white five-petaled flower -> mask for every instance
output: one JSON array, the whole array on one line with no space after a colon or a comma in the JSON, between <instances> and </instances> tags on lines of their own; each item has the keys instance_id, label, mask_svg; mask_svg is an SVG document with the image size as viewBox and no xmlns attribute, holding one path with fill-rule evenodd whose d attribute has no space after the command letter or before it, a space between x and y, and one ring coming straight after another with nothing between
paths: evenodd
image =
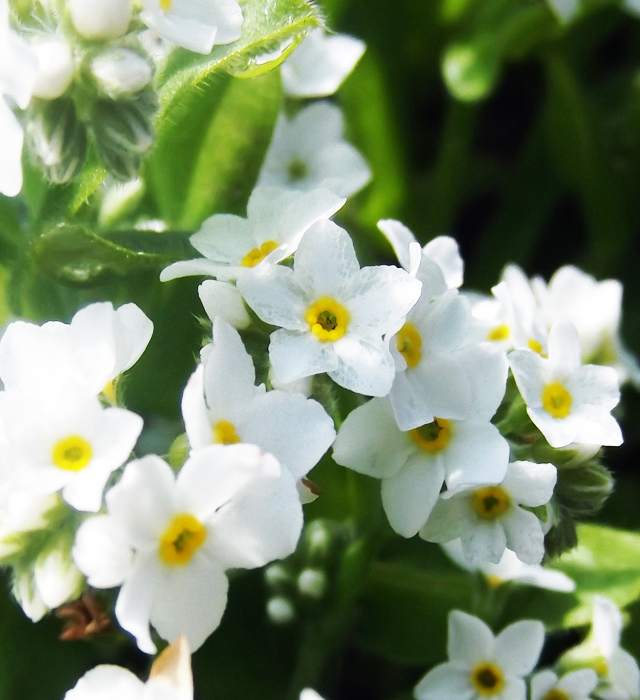
<instances>
[{"instance_id":1,"label":"white five-petaled flower","mask_svg":"<svg viewBox=\"0 0 640 700\"><path fill-rule=\"evenodd\" d=\"M591 669L581 669L567 674L560 678L551 670L544 670L534 675L531 680L531 700L588 700L598 684L598 677L595 671Z\"/></svg>"},{"instance_id":2,"label":"white five-petaled flower","mask_svg":"<svg viewBox=\"0 0 640 700\"><path fill-rule=\"evenodd\" d=\"M563 447L573 442L603 445L619 445L623 442L619 425L610 412L619 402L620 393L617 373L614 368L581 364L581 349L579 337L573 325L567 322L560 321L553 326L549 335L547 359L530 350L514 350L508 357L518 388L527 406L527 411L531 419L543 434L552 447Z\"/></svg>"},{"instance_id":3,"label":"white five-petaled flower","mask_svg":"<svg viewBox=\"0 0 640 700\"><path fill-rule=\"evenodd\" d=\"M322 97L334 94L359 61L365 50L364 42L346 35L327 35L323 29L319 28L310 33L295 51L283 64L281 69L283 88L290 95L297 97Z\"/></svg>"},{"instance_id":4,"label":"white five-petaled flower","mask_svg":"<svg viewBox=\"0 0 640 700\"><path fill-rule=\"evenodd\" d=\"M0 438L0 459L9 479L17 489L43 494L61 491L63 499L77 510L96 512L101 508L103 491L110 475L127 460L142 430L143 422L140 416L121 408L104 408L97 397L68 391L64 396L47 394L37 397L27 394L4 392L0 395L0 416L2 427Z\"/></svg>"},{"instance_id":5,"label":"white five-petaled flower","mask_svg":"<svg viewBox=\"0 0 640 700\"><path fill-rule=\"evenodd\" d=\"M20 109L25 109L30 101L33 87L36 81L38 68L38 60L34 52L25 41L10 28L8 0L0 0L0 194L12 197L18 195L22 188L23 177L22 172L22 151L24 136L22 127L5 98L10 98Z\"/></svg>"},{"instance_id":6,"label":"white five-petaled flower","mask_svg":"<svg viewBox=\"0 0 640 700\"><path fill-rule=\"evenodd\" d=\"M200 0L196 2L192 0L142 0L143 8L141 15L142 21L165 40L192 51L208 55L215 44L228 44L238 39L242 33L243 15L240 6L236 0Z\"/></svg>"},{"instance_id":7,"label":"white five-petaled flower","mask_svg":"<svg viewBox=\"0 0 640 700\"><path fill-rule=\"evenodd\" d=\"M295 255L293 269L274 265L265 266L251 275L238 279L238 288L249 305L265 322L281 327L271 335L269 355L274 373L280 382L288 383L304 377L325 372L338 384L357 393L374 396L384 396L389 392L395 373L394 361L383 336L393 332L402 324L407 313L418 299L422 284L401 269L390 266L376 266L360 268L351 239L345 230L330 221L317 222L305 235Z\"/></svg>"},{"instance_id":8,"label":"white five-petaled flower","mask_svg":"<svg viewBox=\"0 0 640 700\"><path fill-rule=\"evenodd\" d=\"M100 665L89 671L79 680L75 687L66 693L64 700L111 700L116 697L122 700L193 700L193 684L189 646L185 637L180 637L157 657L152 666L149 679L145 684L127 669L111 665Z\"/></svg>"},{"instance_id":9,"label":"white five-petaled flower","mask_svg":"<svg viewBox=\"0 0 640 700\"><path fill-rule=\"evenodd\" d=\"M476 564L471 564L464 555L460 540L457 539L442 545L445 552L456 564L469 571L481 571L491 585L499 585L510 581L555 591L570 592L576 589L576 583L563 572L537 565L524 564L511 549L506 549L498 564L487 562Z\"/></svg>"},{"instance_id":10,"label":"white five-petaled flower","mask_svg":"<svg viewBox=\"0 0 640 700\"><path fill-rule=\"evenodd\" d=\"M505 392L507 372L503 357L488 344L469 343L470 313L468 302L454 289L448 289L441 268L432 260L422 254L415 277L423 284L420 298L408 314L405 323L391 339L390 343L396 367L396 373L390 397L397 423L403 431L411 430L432 422L436 418L463 420L471 418L477 403L494 406L494 413Z\"/></svg>"},{"instance_id":11,"label":"white five-petaled flower","mask_svg":"<svg viewBox=\"0 0 640 700\"><path fill-rule=\"evenodd\" d=\"M454 610L449 615L448 651L449 661L435 667L415 686L414 697L418 700L484 700L488 698L495 700L526 700L526 688L524 677L532 672L538 660L544 640L544 627L540 621L520 621L508 626L495 637L487 625L476 617Z\"/></svg>"},{"instance_id":12,"label":"white five-petaled flower","mask_svg":"<svg viewBox=\"0 0 640 700\"><path fill-rule=\"evenodd\" d=\"M213 343L202 350L203 362L191 377L183 395L182 410L187 434L192 451L214 444L250 443L275 456L283 467L289 470L297 482L313 468L336 438L333 422L319 403L300 394L274 390L266 392L264 385L255 386L255 371L252 359L245 349L237 331L219 318L213 323Z\"/></svg>"},{"instance_id":13,"label":"white five-petaled flower","mask_svg":"<svg viewBox=\"0 0 640 700\"><path fill-rule=\"evenodd\" d=\"M280 262L295 252L304 234L315 222L332 217L347 201L328 190L322 188L307 192L292 191L280 188L257 186L252 193L247 206L247 218L226 214L216 214L205 221L199 231L190 238L192 244L205 258L177 262L164 269L160 276L161 281L166 281L179 277L191 275L210 275L223 280L233 280L266 264Z\"/></svg>"},{"instance_id":14,"label":"white five-petaled flower","mask_svg":"<svg viewBox=\"0 0 640 700\"><path fill-rule=\"evenodd\" d=\"M150 623L162 638L172 641L182 634L187 636L191 648L195 651L218 626L226 605L228 582L224 572L230 568L255 568L293 553L302 528L302 510L294 479L272 456L251 445L211 445L191 455L176 478L171 468L160 458L154 455L129 463L121 479L106 495L108 514L89 519L79 528L73 553L78 568L87 575L90 585L106 588L122 584L115 610L120 625L134 636L141 650L147 653L156 652L149 628Z\"/></svg>"},{"instance_id":15,"label":"white five-petaled flower","mask_svg":"<svg viewBox=\"0 0 640 700\"><path fill-rule=\"evenodd\" d=\"M473 485L501 482L505 475L509 459L509 444L489 421L498 405L488 406L488 411L475 413L473 421L454 421L437 418L433 423L403 433L397 426L389 399L374 399L351 412L342 425L333 450L333 457L337 463L373 477L382 478L382 502L389 521L394 530L405 537L412 537L424 526L438 498L444 481L450 489L468 488Z\"/></svg>"},{"instance_id":16,"label":"white five-petaled flower","mask_svg":"<svg viewBox=\"0 0 640 700\"><path fill-rule=\"evenodd\" d=\"M306 191L322 187L330 190L342 197L349 197L364 187L371 178L371 173L361 154L343 138L344 120L339 108L327 102L319 102L306 107L290 120L283 112L278 119L271 144L267 153L259 178L259 184L263 186L274 186Z\"/></svg>"},{"instance_id":17,"label":"white five-petaled flower","mask_svg":"<svg viewBox=\"0 0 640 700\"><path fill-rule=\"evenodd\" d=\"M501 483L457 492L445 492L435 505L427 523L420 531L420 536L429 542L443 543L460 538L464 555L471 564L486 562L498 563L507 547L514 552L526 564L539 564L544 556L544 531L540 521L533 513L520 506L535 507L546 505L552 497L557 477L556 469L554 465L519 461L510 463L506 476Z\"/></svg>"},{"instance_id":18,"label":"white five-petaled flower","mask_svg":"<svg viewBox=\"0 0 640 700\"><path fill-rule=\"evenodd\" d=\"M131 367L145 350L153 331L153 324L135 304L126 304L115 310L110 302L90 304L76 313L70 324L47 322L41 326L21 321L11 323L0 341L0 376L7 392L18 392L38 395L46 390L64 393L74 390L96 395L102 391L110 399L114 399L115 382L120 374Z\"/></svg>"}]
</instances>

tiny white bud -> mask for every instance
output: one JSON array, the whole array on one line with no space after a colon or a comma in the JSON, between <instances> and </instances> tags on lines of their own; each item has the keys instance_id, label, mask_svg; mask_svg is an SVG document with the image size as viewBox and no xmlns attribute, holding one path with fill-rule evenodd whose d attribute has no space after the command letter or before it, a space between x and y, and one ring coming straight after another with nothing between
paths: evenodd
<instances>
[{"instance_id":1,"label":"tiny white bud","mask_svg":"<svg viewBox=\"0 0 640 700\"><path fill-rule=\"evenodd\" d=\"M68 0L71 17L75 29L85 38L93 40L109 40L117 38L126 33L132 16L132 0Z\"/></svg>"},{"instance_id":2,"label":"tiny white bud","mask_svg":"<svg viewBox=\"0 0 640 700\"><path fill-rule=\"evenodd\" d=\"M114 99L125 95L129 95L139 92L152 80L152 69L148 62L139 54L132 50L124 48L116 48L101 53L91 61L90 68L100 87L105 93Z\"/></svg>"},{"instance_id":3,"label":"tiny white bud","mask_svg":"<svg viewBox=\"0 0 640 700\"><path fill-rule=\"evenodd\" d=\"M71 48L65 41L51 38L35 43L30 46L38 59L38 70L32 96L44 99L56 99L64 93L72 82L75 71L75 64Z\"/></svg>"},{"instance_id":4,"label":"tiny white bud","mask_svg":"<svg viewBox=\"0 0 640 700\"><path fill-rule=\"evenodd\" d=\"M320 521L314 521L306 527L306 535L310 552L323 552L329 547L331 536L325 524Z\"/></svg>"},{"instance_id":5,"label":"tiny white bud","mask_svg":"<svg viewBox=\"0 0 640 700\"><path fill-rule=\"evenodd\" d=\"M316 600L322 598L326 590L327 582L326 574L316 569L305 569L299 574L297 585L301 594L305 596Z\"/></svg>"},{"instance_id":6,"label":"tiny white bud","mask_svg":"<svg viewBox=\"0 0 640 700\"><path fill-rule=\"evenodd\" d=\"M269 600L267 604L267 613L269 617L274 624L286 624L292 621L295 616L295 611L292 604L287 598L281 597L274 597Z\"/></svg>"},{"instance_id":7,"label":"tiny white bud","mask_svg":"<svg viewBox=\"0 0 640 700\"><path fill-rule=\"evenodd\" d=\"M269 586L277 586L281 584L286 583L291 579L290 575L282 565L276 564L267 568L264 573L265 579Z\"/></svg>"}]
</instances>

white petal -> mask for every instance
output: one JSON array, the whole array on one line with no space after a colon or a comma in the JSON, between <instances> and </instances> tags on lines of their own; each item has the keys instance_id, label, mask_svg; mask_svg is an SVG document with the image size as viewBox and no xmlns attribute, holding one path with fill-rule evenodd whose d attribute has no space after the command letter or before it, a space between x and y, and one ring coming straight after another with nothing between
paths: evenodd
<instances>
[{"instance_id":1,"label":"white petal","mask_svg":"<svg viewBox=\"0 0 640 700\"><path fill-rule=\"evenodd\" d=\"M190 260L180 261L173 263L162 270L159 277L160 281L164 282L187 276L204 275L216 277L219 276L226 277L228 266L202 258L198 258Z\"/></svg>"},{"instance_id":2,"label":"white petal","mask_svg":"<svg viewBox=\"0 0 640 700\"><path fill-rule=\"evenodd\" d=\"M541 562L545 552L544 543L544 534L540 520L531 512L524 510L514 505L509 515L502 520L507 539L507 546L514 551L520 560L527 564L535 565Z\"/></svg>"},{"instance_id":3,"label":"white petal","mask_svg":"<svg viewBox=\"0 0 640 700\"><path fill-rule=\"evenodd\" d=\"M76 599L81 593L84 587L84 578L65 552L65 555L59 550L55 550L44 557L38 559L34 568L34 581L39 595L46 606L51 609L55 609L67 601Z\"/></svg>"},{"instance_id":4,"label":"white petal","mask_svg":"<svg viewBox=\"0 0 640 700\"><path fill-rule=\"evenodd\" d=\"M554 376L564 377L569 376L579 368L582 362L582 351L578 334L573 324L565 321L559 321L553 325L549 333L548 346L549 365Z\"/></svg>"},{"instance_id":5,"label":"white petal","mask_svg":"<svg viewBox=\"0 0 640 700\"><path fill-rule=\"evenodd\" d=\"M190 650L194 652L201 646L209 635L218 627L226 606L228 583L227 578L217 562L210 560L201 549L188 564L166 567L164 576L156 591L150 613L150 621L160 636L171 643L183 634L187 636Z\"/></svg>"},{"instance_id":6,"label":"white petal","mask_svg":"<svg viewBox=\"0 0 640 700\"><path fill-rule=\"evenodd\" d=\"M86 673L78 682L75 687L66 693L64 700L110 700L115 697L121 700L142 700L144 685L132 672L120 667L109 665L100 665Z\"/></svg>"},{"instance_id":7,"label":"white petal","mask_svg":"<svg viewBox=\"0 0 640 700\"><path fill-rule=\"evenodd\" d=\"M527 697L525 681L519 678L508 678L506 680L505 687L500 696L500 700L526 700Z\"/></svg>"},{"instance_id":8,"label":"white petal","mask_svg":"<svg viewBox=\"0 0 640 700\"><path fill-rule=\"evenodd\" d=\"M508 361L504 352L498 348L488 343L483 343L478 345L470 345L461 349L459 353L459 359L461 370L465 372L471 391L471 404L469 410L469 420L490 420L498 409L504 396L509 369Z\"/></svg>"},{"instance_id":9,"label":"white petal","mask_svg":"<svg viewBox=\"0 0 640 700\"><path fill-rule=\"evenodd\" d=\"M153 334L153 323L136 304L130 303L120 306L116 311L116 369L118 373L125 371L134 365L143 353L147 346Z\"/></svg>"},{"instance_id":10,"label":"white petal","mask_svg":"<svg viewBox=\"0 0 640 700\"><path fill-rule=\"evenodd\" d=\"M416 242L415 236L405 225L398 221L390 219L388 220L380 220L377 225L379 229L385 236L391 245L401 265L408 273L411 267L410 254L410 244Z\"/></svg>"},{"instance_id":11,"label":"white petal","mask_svg":"<svg viewBox=\"0 0 640 700\"><path fill-rule=\"evenodd\" d=\"M183 393L181 408L185 429L191 449L199 449L213 443L213 431L210 423L204 395L204 366L200 364L191 376Z\"/></svg>"},{"instance_id":12,"label":"white petal","mask_svg":"<svg viewBox=\"0 0 640 700\"><path fill-rule=\"evenodd\" d=\"M480 564L484 562L499 563L507 544L505 532L502 523L495 521L480 522L479 518L477 523L460 533L463 551L468 560L473 564ZM456 500L452 497L451 501Z\"/></svg>"},{"instance_id":13,"label":"white petal","mask_svg":"<svg viewBox=\"0 0 640 700\"><path fill-rule=\"evenodd\" d=\"M10 197L16 197L20 192L23 184L22 165L23 130L17 119L0 94L0 194Z\"/></svg>"},{"instance_id":14,"label":"white petal","mask_svg":"<svg viewBox=\"0 0 640 700\"><path fill-rule=\"evenodd\" d=\"M608 660L609 674L609 679L617 690L622 692L626 698L636 698L640 692L640 672L637 661L625 650L617 648Z\"/></svg>"},{"instance_id":15,"label":"white petal","mask_svg":"<svg viewBox=\"0 0 640 700\"><path fill-rule=\"evenodd\" d=\"M531 700L542 700L542 697L550 690L557 686L558 676L551 670L546 669L533 675L530 682L531 692Z\"/></svg>"},{"instance_id":16,"label":"white petal","mask_svg":"<svg viewBox=\"0 0 640 700\"><path fill-rule=\"evenodd\" d=\"M466 499L453 497L447 500L440 498L434 507L428 521L419 533L420 537L428 541L437 543L448 542L461 536L468 523L469 515L469 510Z\"/></svg>"},{"instance_id":17,"label":"white petal","mask_svg":"<svg viewBox=\"0 0 640 700\"><path fill-rule=\"evenodd\" d=\"M425 348L432 352L447 353L459 347L468 335L471 317L470 307L466 298L459 294L457 290L448 290L427 305L421 300L422 304L416 307L408 320L413 321L414 315L420 332L423 336L423 343Z\"/></svg>"},{"instance_id":18,"label":"white petal","mask_svg":"<svg viewBox=\"0 0 640 700\"><path fill-rule=\"evenodd\" d=\"M620 402L620 391L617 371L610 367L604 367L592 365L583 365L576 370L567 384L567 388L574 402L579 406L585 404L600 408L604 411L610 411Z\"/></svg>"},{"instance_id":19,"label":"white petal","mask_svg":"<svg viewBox=\"0 0 640 700\"><path fill-rule=\"evenodd\" d=\"M390 524L395 532L405 537L413 537L426 522L439 496L444 480L444 466L439 458L430 458L426 455L414 454L408 460L398 474L382 479L382 502Z\"/></svg>"},{"instance_id":20,"label":"white petal","mask_svg":"<svg viewBox=\"0 0 640 700\"><path fill-rule=\"evenodd\" d=\"M123 533L119 530L110 516L104 515L99 515L90 518L83 522L77 532L72 553L75 562L79 569L87 576L89 585L99 588L110 588L120 585L126 577L131 569L133 558L133 552Z\"/></svg>"},{"instance_id":21,"label":"white petal","mask_svg":"<svg viewBox=\"0 0 640 700\"><path fill-rule=\"evenodd\" d=\"M594 691L598 684L598 676L595 670L586 668L569 673L562 678L558 684L558 688L577 698L577 700L581 700L582 697L586 698Z\"/></svg>"},{"instance_id":22,"label":"white petal","mask_svg":"<svg viewBox=\"0 0 640 700\"><path fill-rule=\"evenodd\" d=\"M553 464L541 464L523 461L517 461L510 464L503 485L517 503L532 507L544 505L550 501L557 479L557 470Z\"/></svg>"},{"instance_id":23,"label":"white petal","mask_svg":"<svg viewBox=\"0 0 640 700\"><path fill-rule=\"evenodd\" d=\"M541 622L524 620L517 622L507 627L496 637L494 657L498 665L505 670L506 675L521 677L530 674L537 664L545 638L544 626Z\"/></svg>"},{"instance_id":24,"label":"white petal","mask_svg":"<svg viewBox=\"0 0 640 700\"><path fill-rule=\"evenodd\" d=\"M384 340L358 337L348 334L334 344L335 352L338 361L337 368L328 372L329 376L338 384L354 392L369 396L386 396L390 392L395 375L395 364Z\"/></svg>"},{"instance_id":25,"label":"white petal","mask_svg":"<svg viewBox=\"0 0 640 700\"><path fill-rule=\"evenodd\" d=\"M449 659L457 663L472 666L482 659L494 659L494 636L490 629L483 621L476 617L460 611L455 610L450 613L448 623L448 640L447 644Z\"/></svg>"},{"instance_id":26,"label":"white petal","mask_svg":"<svg viewBox=\"0 0 640 700\"><path fill-rule=\"evenodd\" d=\"M336 370L340 364L333 343L323 343L310 333L300 333L283 330L279 330L272 334L269 349L269 356L273 370L279 382L289 383L308 376Z\"/></svg>"},{"instance_id":27,"label":"white petal","mask_svg":"<svg viewBox=\"0 0 640 700\"><path fill-rule=\"evenodd\" d=\"M474 689L470 682L470 675L468 671L447 663L438 666L431 670L417 685L414 692L415 697L419 700L471 700L476 694Z\"/></svg>"},{"instance_id":28,"label":"white petal","mask_svg":"<svg viewBox=\"0 0 640 700\"><path fill-rule=\"evenodd\" d=\"M245 307L240 293L235 286L229 283L216 280L207 280L198 287L198 292L206 313L213 323L218 316L237 329L244 329L250 326L251 321Z\"/></svg>"},{"instance_id":29,"label":"white petal","mask_svg":"<svg viewBox=\"0 0 640 700\"><path fill-rule=\"evenodd\" d=\"M544 383L543 376L543 359L536 353L529 350L513 350L507 357L517 385L520 392L529 409L542 409L542 395Z\"/></svg>"},{"instance_id":30,"label":"white petal","mask_svg":"<svg viewBox=\"0 0 640 700\"><path fill-rule=\"evenodd\" d=\"M423 255L437 263L444 275L448 288L457 288L461 286L463 282L464 263L460 255L457 242L452 238L448 236L439 236L425 245L423 249Z\"/></svg>"},{"instance_id":31,"label":"white petal","mask_svg":"<svg viewBox=\"0 0 640 700\"><path fill-rule=\"evenodd\" d=\"M606 658L610 657L619 646L622 627L622 616L616 604L610 599L600 595L595 595L593 602L593 619L592 634L596 645L599 652Z\"/></svg>"}]
</instances>

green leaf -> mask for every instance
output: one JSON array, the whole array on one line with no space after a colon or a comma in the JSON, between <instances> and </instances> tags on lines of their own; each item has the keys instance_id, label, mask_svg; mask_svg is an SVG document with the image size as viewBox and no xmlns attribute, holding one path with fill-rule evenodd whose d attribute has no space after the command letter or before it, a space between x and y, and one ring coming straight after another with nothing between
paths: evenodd
<instances>
[{"instance_id":1,"label":"green leaf","mask_svg":"<svg viewBox=\"0 0 640 700\"><path fill-rule=\"evenodd\" d=\"M173 109L158 129L158 142L147 165L146 178L150 185L161 216L172 225L182 229L197 229L204 219L216 212L242 213L269 145L280 105L280 86L278 72L273 72L251 80L243 80L222 75L202 86L200 90L186 95L184 101Z\"/></svg>"},{"instance_id":2,"label":"green leaf","mask_svg":"<svg viewBox=\"0 0 640 700\"><path fill-rule=\"evenodd\" d=\"M80 225L60 224L42 234L33 241L31 252L36 264L45 272L59 281L78 284L95 284L108 275L123 275L142 268L160 268L174 261L196 256L188 241L188 234L180 232L155 232L147 231L113 232L100 236Z\"/></svg>"},{"instance_id":3,"label":"green leaf","mask_svg":"<svg viewBox=\"0 0 640 700\"><path fill-rule=\"evenodd\" d=\"M200 88L213 72L224 69L239 75L249 76L259 74L278 65L305 35L308 31L323 24L322 15L315 4L301 0L247 0L242 5L244 20L242 36L231 44L214 46L213 52L205 56L177 49L170 55L166 64L158 77L160 88L161 111L159 123L170 117L172 107L184 101L187 93Z\"/></svg>"}]
</instances>

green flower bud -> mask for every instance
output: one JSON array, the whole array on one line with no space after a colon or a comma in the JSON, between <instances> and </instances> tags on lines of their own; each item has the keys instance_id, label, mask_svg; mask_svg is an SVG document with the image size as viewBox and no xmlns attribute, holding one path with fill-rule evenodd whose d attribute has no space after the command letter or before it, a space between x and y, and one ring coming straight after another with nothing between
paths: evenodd
<instances>
[{"instance_id":1,"label":"green flower bud","mask_svg":"<svg viewBox=\"0 0 640 700\"><path fill-rule=\"evenodd\" d=\"M606 467L596 461L586 461L578 467L572 468L559 468L558 473L558 479L554 494L557 501L566 512L573 518L581 519L590 517L596 514L603 505L613 490L614 482L613 477Z\"/></svg>"},{"instance_id":2,"label":"green flower bud","mask_svg":"<svg viewBox=\"0 0 640 700\"><path fill-rule=\"evenodd\" d=\"M186 461L189 455L190 445L186 433L182 433L177 436L170 446L167 458L169 465L176 471L180 469Z\"/></svg>"},{"instance_id":3,"label":"green flower bud","mask_svg":"<svg viewBox=\"0 0 640 700\"><path fill-rule=\"evenodd\" d=\"M97 151L102 163L115 179L126 182L136 177L141 166L142 159L153 145L153 133L152 120L157 108L156 94L151 90L146 90L136 95L135 99L118 101L112 100L99 100L95 102L92 112L92 123Z\"/></svg>"},{"instance_id":4,"label":"green flower bud","mask_svg":"<svg viewBox=\"0 0 640 700\"><path fill-rule=\"evenodd\" d=\"M65 183L78 174L82 169L87 153L87 131L85 125L79 120L74 102L67 97L54 100L33 102L28 130L29 145L40 161L46 178L55 183Z\"/></svg>"},{"instance_id":5,"label":"green flower bud","mask_svg":"<svg viewBox=\"0 0 640 700\"><path fill-rule=\"evenodd\" d=\"M283 625L290 623L295 617L295 609L289 599L280 596L271 598L267 604L267 614L269 618L274 624Z\"/></svg>"}]
</instances>

